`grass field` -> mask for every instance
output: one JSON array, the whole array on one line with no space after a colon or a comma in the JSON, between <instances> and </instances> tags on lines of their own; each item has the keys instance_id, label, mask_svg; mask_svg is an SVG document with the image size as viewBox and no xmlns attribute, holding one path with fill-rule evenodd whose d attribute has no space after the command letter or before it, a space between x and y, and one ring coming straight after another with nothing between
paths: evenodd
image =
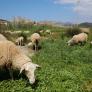
<instances>
[{"instance_id":1,"label":"grass field","mask_svg":"<svg viewBox=\"0 0 92 92\"><path fill-rule=\"evenodd\" d=\"M0 92L92 92L92 47L87 43L83 46L78 45L72 46L67 46L66 42L70 39L69 38L62 36L62 31L58 30L60 31L56 33L58 34L53 36L48 36L49 39L43 40L41 41L42 49L37 52L32 58L33 62L39 64L41 67L41 69L39 69L35 72L37 81L36 82L34 85L29 85L27 80L24 78L20 76L21 77L14 78L16 79L12 81L10 78L2 80L0 78ZM6 76L4 75L8 73L3 73L2 77L3 76Z\"/></svg>"}]
</instances>

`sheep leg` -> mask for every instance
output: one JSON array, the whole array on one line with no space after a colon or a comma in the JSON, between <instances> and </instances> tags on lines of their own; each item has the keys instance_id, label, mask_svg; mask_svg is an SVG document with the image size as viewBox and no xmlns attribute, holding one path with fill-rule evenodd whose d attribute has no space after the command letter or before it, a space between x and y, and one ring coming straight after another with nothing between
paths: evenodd
<instances>
[{"instance_id":1,"label":"sheep leg","mask_svg":"<svg viewBox=\"0 0 92 92\"><path fill-rule=\"evenodd\" d=\"M79 40L78 45L82 46L83 44L84 43L80 41Z\"/></svg>"},{"instance_id":2,"label":"sheep leg","mask_svg":"<svg viewBox=\"0 0 92 92\"><path fill-rule=\"evenodd\" d=\"M18 42L18 47L20 44L20 42Z\"/></svg>"},{"instance_id":3,"label":"sheep leg","mask_svg":"<svg viewBox=\"0 0 92 92\"><path fill-rule=\"evenodd\" d=\"M22 39L22 46L24 46L24 41Z\"/></svg>"},{"instance_id":4,"label":"sheep leg","mask_svg":"<svg viewBox=\"0 0 92 92\"><path fill-rule=\"evenodd\" d=\"M37 44L36 49L38 52L38 46Z\"/></svg>"},{"instance_id":5,"label":"sheep leg","mask_svg":"<svg viewBox=\"0 0 92 92\"><path fill-rule=\"evenodd\" d=\"M21 42L19 40L19 46L21 46Z\"/></svg>"},{"instance_id":6,"label":"sheep leg","mask_svg":"<svg viewBox=\"0 0 92 92\"><path fill-rule=\"evenodd\" d=\"M22 40L21 42L21 47L22 45Z\"/></svg>"},{"instance_id":7,"label":"sheep leg","mask_svg":"<svg viewBox=\"0 0 92 92\"><path fill-rule=\"evenodd\" d=\"M11 79L13 80L13 73L12 64L10 63L8 64L6 64L6 68L8 69L9 73Z\"/></svg>"},{"instance_id":8,"label":"sheep leg","mask_svg":"<svg viewBox=\"0 0 92 92\"><path fill-rule=\"evenodd\" d=\"M85 44L85 42L81 42L81 45L84 46Z\"/></svg>"},{"instance_id":9,"label":"sheep leg","mask_svg":"<svg viewBox=\"0 0 92 92\"><path fill-rule=\"evenodd\" d=\"M38 40L36 40L35 47L36 47L36 51L38 51Z\"/></svg>"},{"instance_id":10,"label":"sheep leg","mask_svg":"<svg viewBox=\"0 0 92 92\"><path fill-rule=\"evenodd\" d=\"M38 51L38 45L36 43L36 51Z\"/></svg>"},{"instance_id":11,"label":"sheep leg","mask_svg":"<svg viewBox=\"0 0 92 92\"><path fill-rule=\"evenodd\" d=\"M20 43L22 47L22 39L20 42Z\"/></svg>"},{"instance_id":12,"label":"sheep leg","mask_svg":"<svg viewBox=\"0 0 92 92\"><path fill-rule=\"evenodd\" d=\"M19 41L19 46L21 46L21 41Z\"/></svg>"},{"instance_id":13,"label":"sheep leg","mask_svg":"<svg viewBox=\"0 0 92 92\"><path fill-rule=\"evenodd\" d=\"M8 68L11 80L12 79L13 80L14 79L13 76L13 72L12 68Z\"/></svg>"},{"instance_id":14,"label":"sheep leg","mask_svg":"<svg viewBox=\"0 0 92 92\"><path fill-rule=\"evenodd\" d=\"M35 51L37 51L37 48L35 43Z\"/></svg>"}]
</instances>

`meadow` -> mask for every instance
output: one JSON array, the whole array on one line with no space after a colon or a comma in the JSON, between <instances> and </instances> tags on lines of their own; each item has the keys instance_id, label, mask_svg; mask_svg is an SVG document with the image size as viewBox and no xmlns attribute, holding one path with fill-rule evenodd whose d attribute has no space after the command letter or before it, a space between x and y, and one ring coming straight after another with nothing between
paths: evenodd
<instances>
[{"instance_id":1,"label":"meadow","mask_svg":"<svg viewBox=\"0 0 92 92\"><path fill-rule=\"evenodd\" d=\"M36 70L35 75L36 73L36 82L34 85L30 85L26 79L26 78L21 75L16 77L14 80L9 79L11 78L0 79L0 92L92 92L92 48L89 43L87 43L83 46L78 45L72 46L68 46L66 42L71 38L69 36L68 38L65 34L64 36L64 30L66 29L60 28L55 28L51 27L52 32L56 32L55 33L54 35L44 35L49 39L42 39L40 45L43 47L32 57L32 61L35 63L39 64L41 67L40 69ZM0 74L2 77L7 75L9 78L7 71L6 73L2 73L2 75Z\"/></svg>"}]
</instances>

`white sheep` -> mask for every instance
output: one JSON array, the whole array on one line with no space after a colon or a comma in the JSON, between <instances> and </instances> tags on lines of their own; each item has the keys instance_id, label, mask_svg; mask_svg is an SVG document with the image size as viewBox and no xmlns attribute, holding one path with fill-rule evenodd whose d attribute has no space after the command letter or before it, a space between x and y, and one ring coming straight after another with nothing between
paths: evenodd
<instances>
[{"instance_id":1,"label":"white sheep","mask_svg":"<svg viewBox=\"0 0 92 92\"><path fill-rule=\"evenodd\" d=\"M74 35L72 38L72 39L67 42L69 44L67 45L72 45L80 43L87 42L88 36L86 33L81 33L77 35Z\"/></svg>"},{"instance_id":2,"label":"white sheep","mask_svg":"<svg viewBox=\"0 0 92 92\"><path fill-rule=\"evenodd\" d=\"M44 34L44 30L43 30L38 31L42 34L43 32Z\"/></svg>"},{"instance_id":3,"label":"white sheep","mask_svg":"<svg viewBox=\"0 0 92 92\"><path fill-rule=\"evenodd\" d=\"M6 41L8 39L6 37L1 34L0 35L0 41Z\"/></svg>"},{"instance_id":4,"label":"white sheep","mask_svg":"<svg viewBox=\"0 0 92 92\"><path fill-rule=\"evenodd\" d=\"M36 67L39 67L39 65L32 63L32 60L27 56L21 52L21 51L13 42L9 41L0 41L0 68L4 68L5 67L9 70L11 78L13 75L14 74L10 71L13 69L17 69L21 71L20 72L21 74L24 70L25 72L24 71L25 74L28 78L30 83L33 84L35 81L35 77L34 73L36 69Z\"/></svg>"},{"instance_id":5,"label":"white sheep","mask_svg":"<svg viewBox=\"0 0 92 92\"><path fill-rule=\"evenodd\" d=\"M39 50L38 49L39 42L41 38L41 36L37 33L33 33L31 36L31 40L33 44L35 47L35 51Z\"/></svg>"},{"instance_id":6,"label":"white sheep","mask_svg":"<svg viewBox=\"0 0 92 92\"><path fill-rule=\"evenodd\" d=\"M27 45L27 47L30 47L28 48L33 47L33 43L31 42L30 41Z\"/></svg>"},{"instance_id":7,"label":"white sheep","mask_svg":"<svg viewBox=\"0 0 92 92\"><path fill-rule=\"evenodd\" d=\"M47 29L45 32L49 34L51 34L51 30Z\"/></svg>"},{"instance_id":8,"label":"white sheep","mask_svg":"<svg viewBox=\"0 0 92 92\"><path fill-rule=\"evenodd\" d=\"M15 42L17 45L23 46L24 44L24 37L20 36L22 37L18 37Z\"/></svg>"}]
</instances>

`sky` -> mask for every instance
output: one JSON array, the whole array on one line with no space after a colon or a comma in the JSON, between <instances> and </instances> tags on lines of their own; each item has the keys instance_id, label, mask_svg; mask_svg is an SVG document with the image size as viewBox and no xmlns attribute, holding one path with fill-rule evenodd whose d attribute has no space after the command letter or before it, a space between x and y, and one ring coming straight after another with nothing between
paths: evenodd
<instances>
[{"instance_id":1,"label":"sky","mask_svg":"<svg viewBox=\"0 0 92 92\"><path fill-rule=\"evenodd\" d=\"M14 18L15 17L19 16L36 21L51 21L68 22L74 23L85 22L92 22L92 0L0 0L0 19L5 19L10 20Z\"/></svg>"}]
</instances>

